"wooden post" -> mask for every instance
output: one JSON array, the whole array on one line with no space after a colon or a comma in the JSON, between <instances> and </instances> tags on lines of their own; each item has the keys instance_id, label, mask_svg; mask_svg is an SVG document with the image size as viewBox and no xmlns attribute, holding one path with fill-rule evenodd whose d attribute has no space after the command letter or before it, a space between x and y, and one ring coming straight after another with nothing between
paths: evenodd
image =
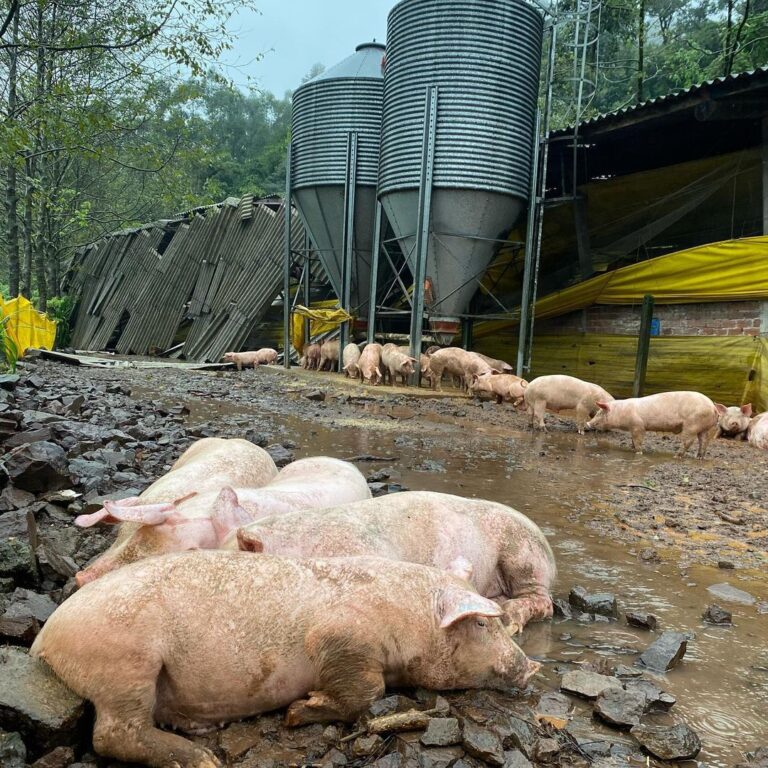
<instances>
[{"instance_id":1,"label":"wooden post","mask_svg":"<svg viewBox=\"0 0 768 768\"><path fill-rule=\"evenodd\" d=\"M654 297L651 295L644 295L641 313L641 319L638 342L632 397L641 397L643 392L645 381L651 334L651 328L654 306Z\"/></svg>"}]
</instances>

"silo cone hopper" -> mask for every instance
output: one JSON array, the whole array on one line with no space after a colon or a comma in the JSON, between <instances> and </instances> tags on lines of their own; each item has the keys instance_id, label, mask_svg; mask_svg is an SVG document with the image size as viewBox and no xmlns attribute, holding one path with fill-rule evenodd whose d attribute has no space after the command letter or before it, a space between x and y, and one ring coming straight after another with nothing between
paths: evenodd
<instances>
[{"instance_id":1,"label":"silo cone hopper","mask_svg":"<svg viewBox=\"0 0 768 768\"><path fill-rule=\"evenodd\" d=\"M427 87L437 85L437 108L430 224L426 270L425 306L432 329L444 344L459 330L460 320L497 249L527 205L532 167L535 110L538 91L543 22L541 14L525 0L401 0L389 14L378 197L413 271L415 267L415 242Z\"/></svg>"},{"instance_id":2,"label":"silo cone hopper","mask_svg":"<svg viewBox=\"0 0 768 768\"><path fill-rule=\"evenodd\" d=\"M357 151L353 250L350 277L352 314L364 315L369 299L371 259L380 140L383 83L382 72L383 44L373 42L359 45L354 54L301 86L294 92L292 123L293 164L292 179L294 201L336 294L341 298L344 242L345 187L349 133L357 133Z\"/></svg>"}]
</instances>

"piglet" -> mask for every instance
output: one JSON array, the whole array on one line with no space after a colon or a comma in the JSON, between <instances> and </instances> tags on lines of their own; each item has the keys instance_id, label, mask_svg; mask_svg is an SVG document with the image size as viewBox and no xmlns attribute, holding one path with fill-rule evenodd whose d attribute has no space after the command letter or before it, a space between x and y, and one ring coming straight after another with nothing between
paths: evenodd
<instances>
[{"instance_id":1,"label":"piglet","mask_svg":"<svg viewBox=\"0 0 768 768\"><path fill-rule=\"evenodd\" d=\"M669 432L681 435L681 444L676 456L683 457L694 440L698 440L697 458L704 458L709 443L714 433L720 415L714 402L702 393L691 391L671 391L638 398L631 398L609 402L598 402L599 411L586 426L591 429L616 429L630 432L634 449L638 454L642 454L642 447L646 431Z\"/></svg>"},{"instance_id":2,"label":"piglet","mask_svg":"<svg viewBox=\"0 0 768 768\"><path fill-rule=\"evenodd\" d=\"M190 494L180 498L166 497L165 501L146 501L145 496L107 503L102 511L76 518L75 523L83 528L99 523L123 524L114 544L90 565L75 576L79 587L111 571L148 556L192 549L217 549L232 531L261 517L301 509L315 509L336 504L370 499L371 495L365 478L353 464L329 457L312 457L299 460L284 467L272 481L262 487L225 486L217 490Z\"/></svg>"},{"instance_id":3,"label":"piglet","mask_svg":"<svg viewBox=\"0 0 768 768\"><path fill-rule=\"evenodd\" d=\"M747 440L747 433L752 415L752 408L751 404L736 406L726 407L720 404L716 404L719 416L716 434L715 436L718 437L725 435L729 437L739 437L743 440Z\"/></svg>"},{"instance_id":4,"label":"piglet","mask_svg":"<svg viewBox=\"0 0 768 768\"><path fill-rule=\"evenodd\" d=\"M562 410L575 410L578 434L583 434L587 421L599 411L597 401L609 402L614 399L606 390L595 384L567 375L547 375L534 378L525 389L524 400L530 419L531 428L537 427L546 431L544 416L547 409L556 413Z\"/></svg>"},{"instance_id":5,"label":"piglet","mask_svg":"<svg viewBox=\"0 0 768 768\"><path fill-rule=\"evenodd\" d=\"M30 654L46 663L71 689L95 705L94 750L102 756L159 767L218 768L219 762L207 749L159 726L194 732L287 706L287 725L354 720L385 692L385 684L441 690L490 687L507 693L523 687L541 665L528 659L503 628L500 606L478 595L461 579L433 568L372 558L302 561L244 553L202 552L179 553L134 564L92 583L66 600L47 621Z\"/></svg>"}]
</instances>

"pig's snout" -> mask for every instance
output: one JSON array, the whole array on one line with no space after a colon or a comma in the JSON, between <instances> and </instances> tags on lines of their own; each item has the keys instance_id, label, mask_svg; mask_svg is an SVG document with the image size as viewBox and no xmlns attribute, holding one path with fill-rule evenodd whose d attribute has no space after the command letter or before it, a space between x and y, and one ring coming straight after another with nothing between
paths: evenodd
<instances>
[{"instance_id":1,"label":"pig's snout","mask_svg":"<svg viewBox=\"0 0 768 768\"><path fill-rule=\"evenodd\" d=\"M526 688L529 680L534 675L541 669L542 664L527 657L525 657L518 673L511 681L512 686L521 690Z\"/></svg>"}]
</instances>

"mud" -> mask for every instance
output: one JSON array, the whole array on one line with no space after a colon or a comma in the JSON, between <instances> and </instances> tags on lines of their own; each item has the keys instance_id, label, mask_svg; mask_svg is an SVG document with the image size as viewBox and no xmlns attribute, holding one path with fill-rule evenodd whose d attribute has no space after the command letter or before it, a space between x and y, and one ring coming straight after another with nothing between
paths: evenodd
<instances>
[{"instance_id":1,"label":"mud","mask_svg":"<svg viewBox=\"0 0 768 768\"><path fill-rule=\"evenodd\" d=\"M619 665L631 667L638 655L666 628L693 632L683 663L665 675L646 675L679 700L670 713L654 715L650 721L665 723L685 721L700 734L703 746L699 759L709 766L733 766L749 751L768 741L768 579L764 574L768 550L768 455L741 442L717 440L705 460L675 459L676 437L648 435L645 456L634 455L628 435L613 433L578 435L567 417L547 415L548 433L530 433L525 416L506 405L475 401L455 391L434 395L423 390L362 386L334 374L274 368L214 373L142 369L98 370L37 363L34 371L47 381L118 382L130 388L130 401L139 413L152 414L160 401L170 408L182 403L190 412L177 415L189 437L250 435L265 443L279 443L300 457L320 453L345 458L368 456L387 458L358 464L365 472L388 474L387 480L413 490L435 490L496 500L522 510L538 523L549 537L560 569L554 595L564 599L573 585L617 594L621 614L619 622L560 620L529 626L521 638L522 648L545 664L535 683L535 697L557 690L563 670L586 667L610 673ZM717 601L733 613L733 627L705 625L702 613L716 599L706 588L725 581L755 596L752 605ZM632 738L591 721L591 704L569 699L573 719L568 731L590 741L632 745ZM624 611L652 612L660 619L657 632L627 626ZM304 397L318 388L325 400Z\"/></svg>"}]
</instances>

